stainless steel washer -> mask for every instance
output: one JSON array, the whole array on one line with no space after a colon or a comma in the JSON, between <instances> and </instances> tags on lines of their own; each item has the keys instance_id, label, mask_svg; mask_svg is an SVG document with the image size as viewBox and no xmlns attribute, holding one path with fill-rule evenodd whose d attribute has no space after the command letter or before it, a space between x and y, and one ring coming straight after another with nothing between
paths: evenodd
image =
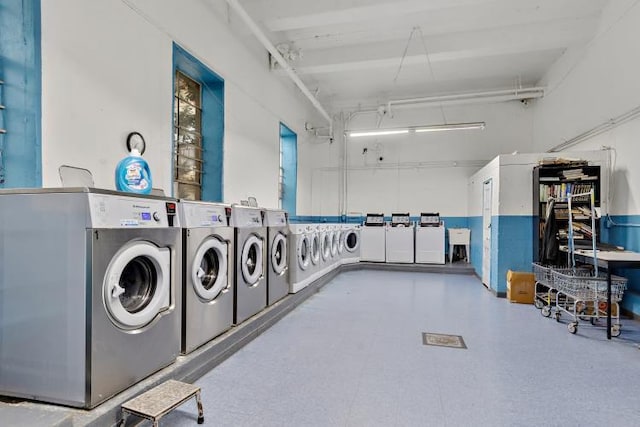
<instances>
[{"instance_id":1,"label":"stainless steel washer","mask_svg":"<svg viewBox=\"0 0 640 427\"><path fill-rule=\"evenodd\" d=\"M152 196L139 197L134 195L87 188L8 190L0 192L0 302L0 394L87 408L91 408L173 362L180 351L180 288L177 284L181 265L181 243L176 201Z\"/></svg>"},{"instance_id":2,"label":"stainless steel washer","mask_svg":"<svg viewBox=\"0 0 640 427\"><path fill-rule=\"evenodd\" d=\"M234 240L236 259L234 324L239 324L259 312L266 307L267 297L267 284L265 273L267 254L265 249L266 229L263 225L262 209L236 205L232 205L231 224L235 229L235 242Z\"/></svg>"},{"instance_id":3,"label":"stainless steel washer","mask_svg":"<svg viewBox=\"0 0 640 427\"><path fill-rule=\"evenodd\" d=\"M267 305L271 305L289 294L289 273L288 250L288 236L289 234L287 212L280 210L265 210L264 224L267 228L267 246L268 250L267 257Z\"/></svg>"},{"instance_id":4,"label":"stainless steel washer","mask_svg":"<svg viewBox=\"0 0 640 427\"><path fill-rule=\"evenodd\" d=\"M189 353L229 329L233 325L234 303L234 280L235 270L233 245L234 231L227 223L231 210L229 206L204 202L181 201L180 206L183 222L183 262L182 281L183 285L182 296L182 343L181 350L183 354Z\"/></svg>"}]
</instances>

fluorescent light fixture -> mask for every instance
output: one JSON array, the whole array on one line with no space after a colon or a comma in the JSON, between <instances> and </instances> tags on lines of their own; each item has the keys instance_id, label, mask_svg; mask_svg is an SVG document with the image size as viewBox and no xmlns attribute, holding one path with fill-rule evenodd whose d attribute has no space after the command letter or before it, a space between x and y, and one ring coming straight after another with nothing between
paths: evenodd
<instances>
[{"instance_id":1,"label":"fluorescent light fixture","mask_svg":"<svg viewBox=\"0 0 640 427\"><path fill-rule=\"evenodd\" d=\"M443 131L462 130L475 130L477 129L484 130L486 125L485 122L474 122L470 123L463 123L451 124L433 125L413 128L416 133L431 132Z\"/></svg>"},{"instance_id":2,"label":"fluorescent light fixture","mask_svg":"<svg viewBox=\"0 0 640 427\"><path fill-rule=\"evenodd\" d=\"M375 136L391 135L404 134L408 134L410 129L394 129L392 130L367 131L359 132L353 132L349 133L349 137L354 137Z\"/></svg>"},{"instance_id":3,"label":"fluorescent light fixture","mask_svg":"<svg viewBox=\"0 0 640 427\"><path fill-rule=\"evenodd\" d=\"M351 137L382 136L415 133L446 131L461 130L476 130L478 129L483 130L486 126L485 122L470 122L468 123L464 123L444 124L420 126L406 128L386 129L366 131L361 131L351 132L347 134Z\"/></svg>"}]
</instances>

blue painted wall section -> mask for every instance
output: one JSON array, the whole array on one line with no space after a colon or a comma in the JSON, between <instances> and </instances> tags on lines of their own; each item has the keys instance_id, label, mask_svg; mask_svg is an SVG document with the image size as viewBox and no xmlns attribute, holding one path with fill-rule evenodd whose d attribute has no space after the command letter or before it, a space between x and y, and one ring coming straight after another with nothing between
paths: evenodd
<instances>
[{"instance_id":1,"label":"blue painted wall section","mask_svg":"<svg viewBox=\"0 0 640 427\"><path fill-rule=\"evenodd\" d=\"M471 231L471 240L470 245L471 259L471 263L478 277L482 278L482 268L483 246L483 241L482 218L481 216L468 217L468 224Z\"/></svg>"},{"instance_id":2,"label":"blue painted wall section","mask_svg":"<svg viewBox=\"0 0 640 427\"><path fill-rule=\"evenodd\" d=\"M5 1L0 3L0 80L5 81L4 85L0 85L0 103L6 106L6 110L0 110L0 128L5 128L8 132L0 137L0 187L38 187L42 186L41 143L41 30L40 0Z\"/></svg>"},{"instance_id":3,"label":"blue painted wall section","mask_svg":"<svg viewBox=\"0 0 640 427\"><path fill-rule=\"evenodd\" d=\"M640 226L640 215L626 215L624 216L612 216L611 218L616 225L609 223L605 220L602 221L607 233L603 232L603 242L608 233L606 242L615 245L621 246L628 250L640 252ZM640 315L640 270L622 270L615 273L628 278L628 288L622 300L622 307L636 315ZM624 224L631 225L626 227Z\"/></svg>"},{"instance_id":4,"label":"blue painted wall section","mask_svg":"<svg viewBox=\"0 0 640 427\"><path fill-rule=\"evenodd\" d=\"M173 48L173 71L174 85L176 71L180 71L202 84L202 120L203 154L204 159L202 191L202 200L218 202L223 201L223 176L224 132L224 80L186 50L174 43Z\"/></svg>"},{"instance_id":5,"label":"blue painted wall section","mask_svg":"<svg viewBox=\"0 0 640 427\"><path fill-rule=\"evenodd\" d=\"M500 215L499 219L497 240L494 240L497 244L498 261L496 275L496 281L491 283L497 284L497 293L506 293L506 274L509 269L517 271L524 271L528 272L532 271L533 251L532 233L531 232L533 225L533 216L506 216ZM494 225L492 222L492 230Z\"/></svg>"},{"instance_id":6,"label":"blue painted wall section","mask_svg":"<svg viewBox=\"0 0 640 427\"><path fill-rule=\"evenodd\" d=\"M282 208L288 212L290 216L295 216L296 212L297 196L297 135L281 122L280 127L280 140L282 155L283 183Z\"/></svg>"}]
</instances>

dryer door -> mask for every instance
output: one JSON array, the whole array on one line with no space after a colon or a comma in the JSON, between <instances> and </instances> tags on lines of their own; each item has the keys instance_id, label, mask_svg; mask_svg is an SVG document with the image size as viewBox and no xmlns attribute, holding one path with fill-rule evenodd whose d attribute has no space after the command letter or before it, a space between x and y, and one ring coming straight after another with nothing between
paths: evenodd
<instances>
[{"instance_id":1,"label":"dryer door","mask_svg":"<svg viewBox=\"0 0 640 427\"><path fill-rule=\"evenodd\" d=\"M275 237L272 243L271 250L271 264L274 271L278 276L285 270L287 262L287 241L285 235L282 233L278 233Z\"/></svg>"},{"instance_id":2,"label":"dryer door","mask_svg":"<svg viewBox=\"0 0 640 427\"><path fill-rule=\"evenodd\" d=\"M263 273L262 269L263 269L262 261L263 255L263 240L255 235L250 235L246 240L243 247L241 258L241 269L244 280L247 285L252 286L258 282Z\"/></svg>"},{"instance_id":3,"label":"dryer door","mask_svg":"<svg viewBox=\"0 0 640 427\"><path fill-rule=\"evenodd\" d=\"M306 235L302 235L298 241L297 254L298 264L301 270L305 270L309 267L311 255L310 257L310 248L309 237Z\"/></svg>"},{"instance_id":4,"label":"dryer door","mask_svg":"<svg viewBox=\"0 0 640 427\"><path fill-rule=\"evenodd\" d=\"M206 301L212 301L224 290L230 286L228 278L228 244L214 237L209 237L200 246L196 252L191 270L191 276L195 292L198 296Z\"/></svg>"},{"instance_id":5,"label":"dryer door","mask_svg":"<svg viewBox=\"0 0 640 427\"><path fill-rule=\"evenodd\" d=\"M133 241L122 248L112 259L107 267L103 283L103 300L109 316L116 326L122 329L131 330L143 327L150 323L159 313L170 306L170 268L171 254L169 248L160 248L150 242L142 241Z\"/></svg>"}]
</instances>

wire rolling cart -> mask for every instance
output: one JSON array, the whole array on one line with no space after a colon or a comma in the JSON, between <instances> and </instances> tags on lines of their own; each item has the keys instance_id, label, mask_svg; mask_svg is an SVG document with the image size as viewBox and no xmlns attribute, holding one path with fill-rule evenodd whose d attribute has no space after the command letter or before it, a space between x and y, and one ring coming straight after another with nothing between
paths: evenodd
<instances>
[{"instance_id":1,"label":"wire rolling cart","mask_svg":"<svg viewBox=\"0 0 640 427\"><path fill-rule=\"evenodd\" d=\"M542 310L543 316L548 317L553 313L558 323L563 313L572 317L571 322L567 325L569 332L573 334L577 333L579 322L584 321L596 326L600 318L606 318L609 307L607 300L607 276L598 271L597 255L593 258L593 268L576 267L575 258L574 225L572 219L572 199L586 196L590 197L591 217L591 236L593 253L597 254L596 247L596 236L594 191L592 188L588 193L568 194L566 198L568 205L569 217L568 262L569 268L562 268L548 267L534 263L534 273L536 277L536 286L535 305ZM620 314L619 303L622 298L627 285L627 279L617 276L611 276L611 307L612 319L616 320L611 326L610 335L617 338L621 333ZM551 301L555 293L555 302Z\"/></svg>"}]
</instances>

